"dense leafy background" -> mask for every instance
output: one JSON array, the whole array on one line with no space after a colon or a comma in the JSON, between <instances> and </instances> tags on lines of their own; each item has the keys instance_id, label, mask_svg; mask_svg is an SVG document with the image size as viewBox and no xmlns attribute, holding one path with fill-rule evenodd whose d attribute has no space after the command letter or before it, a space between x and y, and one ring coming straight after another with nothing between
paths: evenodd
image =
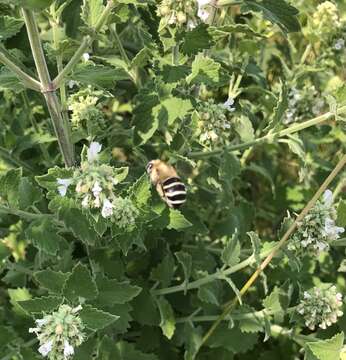
<instances>
[{"instance_id":1,"label":"dense leafy background","mask_svg":"<svg viewBox=\"0 0 346 360\"><path fill-rule=\"evenodd\" d=\"M282 222L288 211L292 214L301 210L344 152L346 142L343 119L339 117L297 133L232 152L227 147L250 142L269 133L273 133L340 107L345 99L344 79L345 46L338 50L334 46L338 39L346 39L345 1L337 1L342 26L338 29L313 27L313 18L320 1L300 0L289 5L285 0L244 0L238 5L218 10L213 24L200 24L191 31L161 29L155 1L120 0L88 50L90 58L80 61L66 79L67 100L64 108L72 120L72 134L78 166L83 147L95 140L102 144L102 161L116 168L128 167L128 175L116 189L119 194L129 197L139 210L137 223L122 229L82 209L80 203L71 197L61 197L57 190L57 179L70 177L73 169L65 169L42 95L26 88L5 66L0 68L0 292L0 359L39 359L28 330L34 319L57 308L62 303L83 304L82 319L88 329L89 338L78 350L73 359L122 359L126 360L193 359L203 335L221 312L222 305L238 294L238 290L279 236ZM318 258L305 257L298 262L284 254L280 255L227 321L220 325L198 354L197 359L302 359L306 348L306 359L337 359L344 340L342 332L346 330L346 316L327 330L309 331L300 323L291 323L291 308L297 304L300 291L322 282L333 283L346 295L344 241ZM65 64L75 52L84 36L91 33L104 7L102 0L42 1L0 0L0 46L14 62L34 76L36 71L19 5L35 10L52 79L57 73L57 58ZM188 201L181 211L168 209L160 200L144 174L146 162L154 158L160 158L173 164L188 186ZM234 83L237 79L241 82L233 95L236 111L228 115L232 126L228 137L215 144L202 143L197 123L203 112L227 101L230 81ZM336 180L339 226L346 226L345 194L342 179ZM55 5L64 5L57 31L58 43L54 43L52 28L52 11ZM80 104L90 95L98 99L84 113ZM297 89L300 95L295 99L291 89Z\"/></svg>"}]
</instances>

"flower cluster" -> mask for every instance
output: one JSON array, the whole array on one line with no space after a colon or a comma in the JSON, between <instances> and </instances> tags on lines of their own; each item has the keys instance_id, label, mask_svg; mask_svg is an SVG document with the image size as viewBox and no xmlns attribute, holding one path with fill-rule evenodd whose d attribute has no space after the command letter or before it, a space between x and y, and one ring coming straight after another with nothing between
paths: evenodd
<instances>
[{"instance_id":1,"label":"flower cluster","mask_svg":"<svg viewBox=\"0 0 346 360\"><path fill-rule=\"evenodd\" d=\"M157 14L161 17L163 25L164 24L180 26L185 26L190 30L197 26L198 22L198 18L204 22L206 22L210 16L211 12L210 8L212 4L212 0L188 0L184 1L180 0L163 0L158 7Z\"/></svg>"},{"instance_id":2,"label":"flower cluster","mask_svg":"<svg viewBox=\"0 0 346 360\"><path fill-rule=\"evenodd\" d=\"M138 217L139 213L138 209L134 206L133 202L128 198L124 198L118 197L114 203L114 208L113 210L116 223L120 228L125 228L135 223L137 217Z\"/></svg>"},{"instance_id":3,"label":"flower cluster","mask_svg":"<svg viewBox=\"0 0 346 360\"><path fill-rule=\"evenodd\" d=\"M124 199L115 195L114 191L114 187L118 184L113 167L99 163L99 155L102 145L93 141L87 151L87 161L83 161L80 168L75 170L72 178L62 179L57 179L57 189L61 196L66 196L68 189L73 184L75 188L75 194L78 201L80 201L83 208L94 209L100 209L102 217L109 218L113 216L116 221L119 221L119 226L123 227L133 223L139 212L132 203L130 199ZM124 205L129 208L124 209Z\"/></svg>"},{"instance_id":4,"label":"flower cluster","mask_svg":"<svg viewBox=\"0 0 346 360\"><path fill-rule=\"evenodd\" d=\"M341 293L338 293L336 287L324 284L326 286L315 287L309 291L304 291L303 298L297 308L297 312L302 315L305 321L305 325L311 330L315 330L316 326L325 329L333 324L337 322L337 318L343 315L341 309L343 302Z\"/></svg>"},{"instance_id":5,"label":"flower cluster","mask_svg":"<svg viewBox=\"0 0 346 360\"><path fill-rule=\"evenodd\" d=\"M292 237L288 245L288 249L292 251L308 253L311 255L318 255L320 252L329 250L330 242L339 238L339 234L344 232L344 228L336 226L335 222L336 216L336 211L333 202L332 193L330 190L326 190L323 197L323 201L318 201L313 208L298 225L298 228L296 232Z\"/></svg>"},{"instance_id":6,"label":"flower cluster","mask_svg":"<svg viewBox=\"0 0 346 360\"><path fill-rule=\"evenodd\" d=\"M103 113L98 103L99 99L102 95L102 91L95 91L89 86L85 88L70 96L69 103L69 109L72 113L71 118L72 126L77 127L83 124L90 124L94 123L97 124L102 123L104 118Z\"/></svg>"},{"instance_id":7,"label":"flower cluster","mask_svg":"<svg viewBox=\"0 0 346 360\"><path fill-rule=\"evenodd\" d=\"M311 117L320 115L326 105L326 103L324 99L317 90L314 85L304 85L302 89L298 89L294 87L289 91L288 98L288 107L283 121L285 124L289 124L293 122L298 122L302 120L305 120Z\"/></svg>"},{"instance_id":8,"label":"flower cluster","mask_svg":"<svg viewBox=\"0 0 346 360\"><path fill-rule=\"evenodd\" d=\"M317 36L321 37L321 39L328 37L336 33L340 29L341 25L338 8L332 1L326 1L317 6L317 11L313 15L312 20L312 24L313 30Z\"/></svg>"},{"instance_id":9,"label":"flower cluster","mask_svg":"<svg viewBox=\"0 0 346 360\"><path fill-rule=\"evenodd\" d=\"M67 305L61 305L57 311L46 315L41 319L36 319L36 328L30 328L28 332L36 334L39 341L40 346L38 350L41 355L51 360L65 360L74 355L75 349L76 347L80 346L85 339L84 326L78 314L82 307L80 306L73 308Z\"/></svg>"},{"instance_id":10,"label":"flower cluster","mask_svg":"<svg viewBox=\"0 0 346 360\"><path fill-rule=\"evenodd\" d=\"M225 143L227 139L229 139L231 132L231 123L228 118L230 113L234 112L235 108L231 106L234 104L234 99L230 98L223 104L215 104L214 100L210 99L208 101L200 103L198 109L199 118L198 125L198 129L199 139L200 143L206 146L210 146L216 144L221 144Z\"/></svg>"}]
</instances>

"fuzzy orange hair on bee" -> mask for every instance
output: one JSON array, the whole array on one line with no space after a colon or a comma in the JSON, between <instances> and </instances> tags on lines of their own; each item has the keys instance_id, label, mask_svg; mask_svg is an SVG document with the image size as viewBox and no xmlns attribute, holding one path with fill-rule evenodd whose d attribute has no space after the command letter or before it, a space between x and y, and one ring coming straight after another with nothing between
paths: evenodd
<instances>
[{"instance_id":1,"label":"fuzzy orange hair on bee","mask_svg":"<svg viewBox=\"0 0 346 360\"><path fill-rule=\"evenodd\" d=\"M185 203L187 191L185 186L178 175L174 167L160 160L152 160L147 164L146 169L149 175L151 182L156 188L157 191L164 202L170 207L176 209Z\"/></svg>"}]
</instances>

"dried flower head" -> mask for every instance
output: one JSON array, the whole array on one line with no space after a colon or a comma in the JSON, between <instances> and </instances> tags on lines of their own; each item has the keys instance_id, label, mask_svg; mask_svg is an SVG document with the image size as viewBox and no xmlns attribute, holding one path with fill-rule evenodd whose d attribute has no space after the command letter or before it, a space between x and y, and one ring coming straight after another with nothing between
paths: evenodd
<instances>
[{"instance_id":1,"label":"dried flower head","mask_svg":"<svg viewBox=\"0 0 346 360\"><path fill-rule=\"evenodd\" d=\"M305 319L305 324L311 331L318 327L325 329L333 324L337 322L337 318L343 315L341 309L343 302L341 293L338 293L336 287L325 284L323 285L304 292L300 303L297 307L297 312Z\"/></svg>"},{"instance_id":2,"label":"dried flower head","mask_svg":"<svg viewBox=\"0 0 346 360\"><path fill-rule=\"evenodd\" d=\"M65 360L74 355L75 348L81 345L85 338L84 330L84 326L78 314L81 309L81 305L75 308L72 308L68 305L61 305L57 311L46 315L41 319L36 319L36 327L29 329L29 332L36 334L40 345L38 350L41 355L51 360Z\"/></svg>"}]
</instances>

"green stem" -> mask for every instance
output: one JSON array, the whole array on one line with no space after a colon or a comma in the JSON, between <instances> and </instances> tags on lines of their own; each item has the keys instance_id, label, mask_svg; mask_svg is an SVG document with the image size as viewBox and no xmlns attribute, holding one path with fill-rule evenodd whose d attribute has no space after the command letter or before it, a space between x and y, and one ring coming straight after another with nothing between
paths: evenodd
<instances>
[{"instance_id":1,"label":"green stem","mask_svg":"<svg viewBox=\"0 0 346 360\"><path fill-rule=\"evenodd\" d=\"M188 153L188 157L193 158L202 158L209 157L220 154L226 151L230 151L243 150L256 145L264 143L272 142L279 138L295 133L307 128L318 125L335 116L335 112L328 112L324 114L317 117L298 124L294 124L287 128L286 129L271 133L269 133L261 137L251 141L235 145L226 146L222 149L218 149L211 151L205 152L201 151ZM338 115L346 113L346 106L338 108L337 113Z\"/></svg>"},{"instance_id":2,"label":"green stem","mask_svg":"<svg viewBox=\"0 0 346 360\"><path fill-rule=\"evenodd\" d=\"M166 288L152 290L152 294L157 296L161 295L165 295L173 293L196 289L210 282L220 279L225 276L228 276L245 268L257 262L254 255L251 255L250 257L236 265L224 270L219 270L212 274L206 276L200 279L194 281L187 284L185 283L179 285ZM259 254L261 259L265 258L271 251L271 248Z\"/></svg>"},{"instance_id":3,"label":"green stem","mask_svg":"<svg viewBox=\"0 0 346 360\"><path fill-rule=\"evenodd\" d=\"M25 162L21 160L15 156L9 151L6 149L2 147L0 147L0 158L1 158L5 161L11 165L15 167L24 167L22 168L29 172L34 172L34 169L29 165Z\"/></svg>"},{"instance_id":4,"label":"green stem","mask_svg":"<svg viewBox=\"0 0 346 360\"><path fill-rule=\"evenodd\" d=\"M141 82L138 71L138 68L136 68L132 69L132 65L130 59L129 59L127 54L122 43L119 35L117 31L116 24L114 24L114 25L110 27L110 30L111 34L123 60L126 64L128 69L127 70L137 88L141 88Z\"/></svg>"},{"instance_id":5,"label":"green stem","mask_svg":"<svg viewBox=\"0 0 346 360\"><path fill-rule=\"evenodd\" d=\"M59 74L63 69L63 58L58 50L59 43L58 32L58 28L60 20L59 16L56 14L55 9L56 4L54 3L51 8L53 12L53 20L51 24L53 35L54 48L57 52L56 60L57 62L57 69ZM69 121L68 111L67 98L65 82L59 87L60 93L61 110L65 129L68 134L68 136L71 140L72 135L71 133L71 129ZM74 152L74 148L72 145L71 150L73 153L73 157L75 156Z\"/></svg>"},{"instance_id":6,"label":"green stem","mask_svg":"<svg viewBox=\"0 0 346 360\"><path fill-rule=\"evenodd\" d=\"M63 118L60 103L57 97L56 92L52 84L46 61L44 55L36 22L33 13L29 10L23 8L22 11L24 17L31 48L39 78L41 82L42 91L48 108L56 135L58 139L60 150L63 156L66 167L70 167L74 165L73 145L69 136L69 132L66 128Z\"/></svg>"},{"instance_id":7,"label":"green stem","mask_svg":"<svg viewBox=\"0 0 346 360\"><path fill-rule=\"evenodd\" d=\"M2 48L0 46L0 62L4 64L7 67L15 74L16 74L18 78L22 81L25 86L36 91L40 91L41 87L40 83L22 70L6 56Z\"/></svg>"},{"instance_id":8,"label":"green stem","mask_svg":"<svg viewBox=\"0 0 346 360\"><path fill-rule=\"evenodd\" d=\"M9 214L17 216L29 221L34 220L45 218L50 218L54 219L54 215L50 214L39 214L31 213L29 212L16 209L12 209L8 207L1 205L0 206L0 214L9 215Z\"/></svg>"},{"instance_id":9,"label":"green stem","mask_svg":"<svg viewBox=\"0 0 346 360\"><path fill-rule=\"evenodd\" d=\"M88 35L84 37L81 44L74 55L66 65L65 67L57 76L53 81L53 88L59 88L63 84L65 79L79 61L82 56L86 51L93 41L96 35L100 30L107 20L115 4L113 0L109 0L98 21L93 30L94 36Z\"/></svg>"},{"instance_id":10,"label":"green stem","mask_svg":"<svg viewBox=\"0 0 346 360\"><path fill-rule=\"evenodd\" d=\"M240 290L240 296L243 297L248 291L260 275L270 263L274 257L283 247L297 228L299 223L300 223L313 207L317 201L346 164L346 155L343 155L341 159L320 187L315 194L292 224L285 233L279 242L265 259ZM224 319L238 303L238 297L235 297L234 299L227 303L224 310L207 332L203 338L200 347L202 347L208 340L220 324Z\"/></svg>"}]
</instances>

